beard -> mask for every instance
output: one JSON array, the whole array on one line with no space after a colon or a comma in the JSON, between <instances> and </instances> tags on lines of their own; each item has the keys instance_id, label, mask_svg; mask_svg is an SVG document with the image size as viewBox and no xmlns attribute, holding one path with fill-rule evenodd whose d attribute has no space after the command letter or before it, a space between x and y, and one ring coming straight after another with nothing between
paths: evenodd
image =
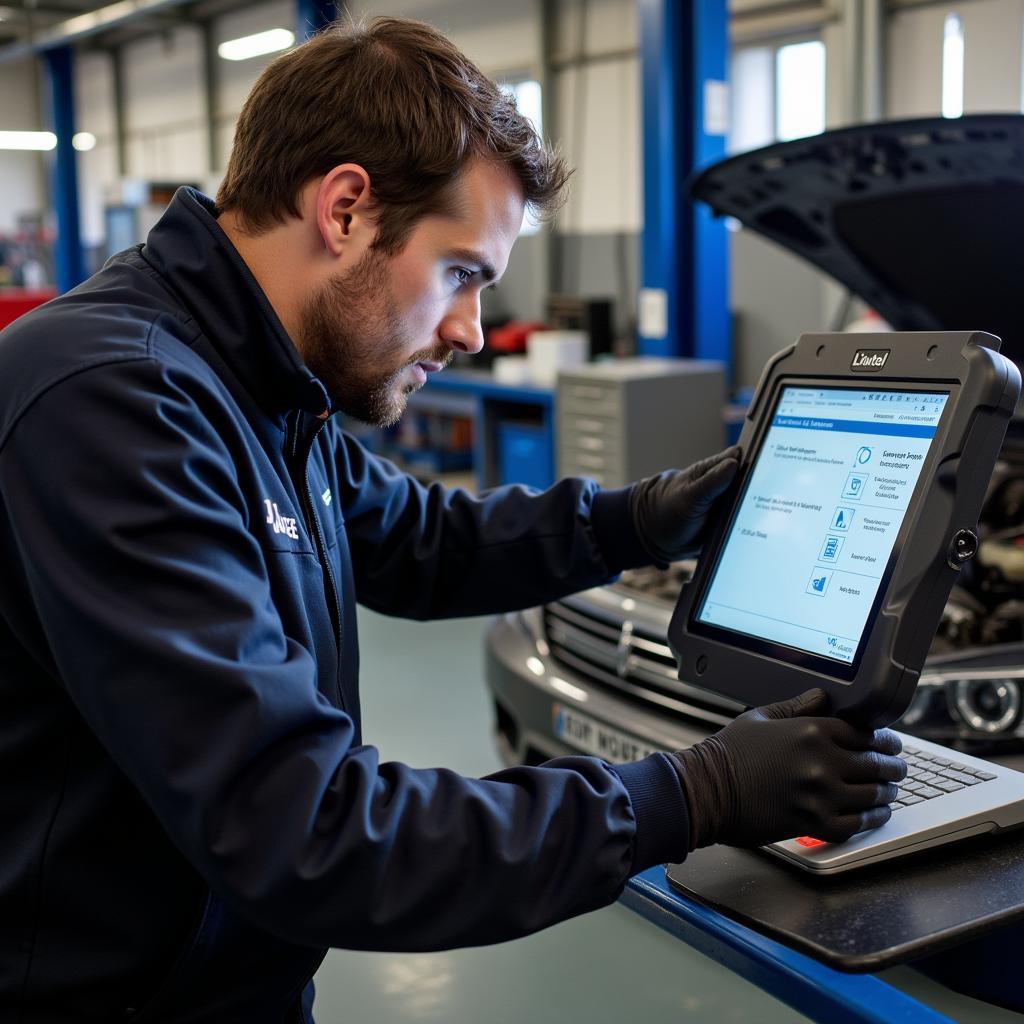
<instances>
[{"instance_id":1,"label":"beard","mask_svg":"<svg viewBox=\"0 0 1024 1024\"><path fill-rule=\"evenodd\" d=\"M321 381L335 406L345 414L370 425L387 428L396 424L405 410L409 394L418 389L418 384L401 382L408 369L420 361L449 365L454 355L446 344L420 350L408 356L412 343L391 290L387 256L370 249L352 269L329 280L308 299L300 313L300 350L307 366Z\"/></svg>"}]
</instances>

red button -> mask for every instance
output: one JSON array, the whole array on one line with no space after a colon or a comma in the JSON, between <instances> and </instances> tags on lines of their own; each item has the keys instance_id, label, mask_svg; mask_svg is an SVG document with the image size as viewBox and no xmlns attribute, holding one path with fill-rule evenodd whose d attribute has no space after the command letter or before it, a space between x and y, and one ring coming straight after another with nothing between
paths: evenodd
<instances>
[{"instance_id":1,"label":"red button","mask_svg":"<svg viewBox=\"0 0 1024 1024\"><path fill-rule=\"evenodd\" d=\"M826 845L827 842L816 838L806 837L797 837L796 842L807 848L813 848L822 845Z\"/></svg>"}]
</instances>

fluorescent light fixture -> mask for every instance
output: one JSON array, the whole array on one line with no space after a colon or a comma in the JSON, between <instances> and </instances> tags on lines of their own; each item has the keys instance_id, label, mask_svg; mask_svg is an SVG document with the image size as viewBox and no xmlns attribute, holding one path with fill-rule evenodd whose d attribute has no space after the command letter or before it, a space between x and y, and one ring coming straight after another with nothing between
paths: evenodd
<instances>
[{"instance_id":1,"label":"fluorescent light fixture","mask_svg":"<svg viewBox=\"0 0 1024 1024\"><path fill-rule=\"evenodd\" d=\"M95 147L97 140L94 134L87 132L79 132L74 135L72 139L72 144L75 150L80 151L87 151L91 150Z\"/></svg>"},{"instance_id":2,"label":"fluorescent light fixture","mask_svg":"<svg viewBox=\"0 0 1024 1024\"><path fill-rule=\"evenodd\" d=\"M962 21L956 13L950 13L945 16L942 70L942 115L947 118L957 118L963 115L964 87L964 33Z\"/></svg>"},{"instance_id":3,"label":"fluorescent light fixture","mask_svg":"<svg viewBox=\"0 0 1024 1024\"><path fill-rule=\"evenodd\" d=\"M218 46L218 55L226 60L239 61L287 49L293 45L295 40L294 33L287 29L277 28L227 41Z\"/></svg>"},{"instance_id":4,"label":"fluorescent light fixture","mask_svg":"<svg viewBox=\"0 0 1024 1024\"><path fill-rule=\"evenodd\" d=\"M0 150L24 150L47 151L52 150L56 147L57 141L56 135L51 132L29 131L0 131Z\"/></svg>"}]
</instances>

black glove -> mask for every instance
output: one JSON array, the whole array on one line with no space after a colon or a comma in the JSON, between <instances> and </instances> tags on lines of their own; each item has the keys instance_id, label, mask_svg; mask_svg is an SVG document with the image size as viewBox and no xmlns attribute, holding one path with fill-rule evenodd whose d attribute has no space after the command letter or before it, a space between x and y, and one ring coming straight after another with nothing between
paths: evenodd
<instances>
[{"instance_id":1,"label":"black glove","mask_svg":"<svg viewBox=\"0 0 1024 1024\"><path fill-rule=\"evenodd\" d=\"M633 524L641 543L662 568L675 561L696 553L704 538L704 526L713 503L728 487L738 468L740 448L733 446L684 470L670 470L637 482L633 487L630 497Z\"/></svg>"},{"instance_id":2,"label":"black glove","mask_svg":"<svg viewBox=\"0 0 1024 1024\"><path fill-rule=\"evenodd\" d=\"M885 823L892 814L888 804L897 797L897 783L906 777L906 763L895 755L902 749L899 737L893 731L860 729L835 717L817 717L827 712L828 697L818 688L790 700L748 711L718 733L688 749L670 755L679 774L690 812L690 850L718 843L748 848L805 835L836 842Z\"/></svg>"}]
</instances>

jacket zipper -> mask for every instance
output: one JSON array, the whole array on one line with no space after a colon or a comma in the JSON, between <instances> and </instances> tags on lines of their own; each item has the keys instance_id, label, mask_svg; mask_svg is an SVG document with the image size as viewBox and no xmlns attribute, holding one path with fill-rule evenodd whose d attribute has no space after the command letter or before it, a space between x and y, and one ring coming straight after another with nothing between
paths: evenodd
<instances>
[{"instance_id":1,"label":"jacket zipper","mask_svg":"<svg viewBox=\"0 0 1024 1024\"><path fill-rule=\"evenodd\" d=\"M325 578L324 590L336 638L338 669L335 682L339 705L343 710L347 710L340 682L342 655L342 623L339 590L327 553L326 544L308 481L308 464L313 445L326 423L320 421L310 435L300 456L298 452L299 444L299 425L302 417L297 416L295 422L295 433L292 447L294 472L302 478L294 480L301 502L307 529L314 541L317 557Z\"/></svg>"}]
</instances>

